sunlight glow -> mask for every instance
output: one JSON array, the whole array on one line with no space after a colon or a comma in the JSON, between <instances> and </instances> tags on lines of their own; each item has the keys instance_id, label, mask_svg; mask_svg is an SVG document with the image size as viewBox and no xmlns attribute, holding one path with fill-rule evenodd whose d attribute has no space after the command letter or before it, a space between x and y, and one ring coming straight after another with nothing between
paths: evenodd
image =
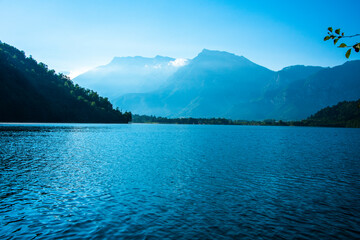
<instances>
[{"instance_id":1,"label":"sunlight glow","mask_svg":"<svg viewBox=\"0 0 360 240\"><path fill-rule=\"evenodd\" d=\"M174 61L170 61L169 64L170 65L177 67L185 66L188 62L188 59L180 58L175 59Z\"/></svg>"},{"instance_id":2,"label":"sunlight glow","mask_svg":"<svg viewBox=\"0 0 360 240\"><path fill-rule=\"evenodd\" d=\"M69 74L66 75L69 76L71 80L72 79L73 79L78 76L92 69L91 67L86 67L82 68L73 70L71 70Z\"/></svg>"}]
</instances>

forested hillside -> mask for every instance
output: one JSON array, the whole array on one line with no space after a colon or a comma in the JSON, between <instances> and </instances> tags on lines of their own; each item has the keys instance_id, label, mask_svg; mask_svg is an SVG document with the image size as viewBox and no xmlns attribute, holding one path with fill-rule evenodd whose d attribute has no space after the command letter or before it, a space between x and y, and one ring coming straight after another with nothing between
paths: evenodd
<instances>
[{"instance_id":1,"label":"forested hillside","mask_svg":"<svg viewBox=\"0 0 360 240\"><path fill-rule=\"evenodd\" d=\"M333 106L324 108L308 118L308 119L304 121L308 126L318 126L341 127L353 127L360 128L360 99L357 101L344 101L337 104Z\"/></svg>"},{"instance_id":2,"label":"forested hillside","mask_svg":"<svg viewBox=\"0 0 360 240\"><path fill-rule=\"evenodd\" d=\"M25 53L5 43L0 42L0 122L83 122L126 123L131 120L131 113L127 112L123 113L117 109L114 109L108 99L100 96L95 92L91 90L82 88L78 84L74 84L68 77L62 74L57 74L54 70L50 70L44 63L39 63L31 57L26 57Z\"/></svg>"}]
</instances>

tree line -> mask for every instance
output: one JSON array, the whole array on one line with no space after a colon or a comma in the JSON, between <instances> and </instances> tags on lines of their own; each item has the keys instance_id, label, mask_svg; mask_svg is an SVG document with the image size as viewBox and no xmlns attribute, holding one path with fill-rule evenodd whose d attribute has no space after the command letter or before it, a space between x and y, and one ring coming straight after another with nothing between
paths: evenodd
<instances>
[{"instance_id":1,"label":"tree line","mask_svg":"<svg viewBox=\"0 0 360 240\"><path fill-rule=\"evenodd\" d=\"M234 120L223 118L171 118L141 115L134 114L132 120L133 123L146 123L169 124L191 124L224 125L241 125L264 126L308 126L331 127L345 127L360 128L360 108L358 107L360 104L360 99L357 101L343 101L333 106L322 109L313 115L312 115L306 119L298 121L287 121L268 119L261 121Z\"/></svg>"}]
</instances>

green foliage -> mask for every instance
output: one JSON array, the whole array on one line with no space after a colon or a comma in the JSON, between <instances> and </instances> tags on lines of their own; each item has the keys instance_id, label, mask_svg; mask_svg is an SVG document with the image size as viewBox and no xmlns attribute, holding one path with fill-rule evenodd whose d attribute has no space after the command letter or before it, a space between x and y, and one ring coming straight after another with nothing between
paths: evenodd
<instances>
[{"instance_id":1,"label":"green foliage","mask_svg":"<svg viewBox=\"0 0 360 240\"><path fill-rule=\"evenodd\" d=\"M331 107L327 107L319 111L315 114L307 119L303 121L304 125L311 126L318 126L341 127L355 127L360 128L360 99L357 101L345 101L341 102L336 105Z\"/></svg>"},{"instance_id":2,"label":"green foliage","mask_svg":"<svg viewBox=\"0 0 360 240\"><path fill-rule=\"evenodd\" d=\"M340 28L335 30L335 32L333 32L333 28L329 26L328 31L328 35L324 37L324 41L327 41L331 39L333 40L334 45L336 45L340 39L348 38L359 37L360 35L360 34L350 35L345 35L345 34L343 31L342 33ZM360 43L355 43L354 45L350 46L344 43L342 43L337 47L342 48L351 48L345 52L347 53L345 54L346 58L349 58L351 54L351 50L353 49L356 51L354 52L359 52L360 48Z\"/></svg>"},{"instance_id":3,"label":"green foliage","mask_svg":"<svg viewBox=\"0 0 360 240\"><path fill-rule=\"evenodd\" d=\"M345 53L346 58L350 58L349 57L351 53L351 49L349 49L348 51L347 49L346 55Z\"/></svg>"},{"instance_id":4,"label":"green foliage","mask_svg":"<svg viewBox=\"0 0 360 240\"><path fill-rule=\"evenodd\" d=\"M126 123L131 121L131 113L127 112L123 113L121 111L114 109L108 99L100 96L95 92L89 89L85 89L74 83L65 75L60 73L56 74L54 70L49 70L47 65L43 63L39 63L31 57L26 57L24 52L0 41L0 85L0 122L83 122Z\"/></svg>"},{"instance_id":5,"label":"green foliage","mask_svg":"<svg viewBox=\"0 0 360 240\"><path fill-rule=\"evenodd\" d=\"M339 48L344 48L348 46L344 43L341 43L339 46ZM338 40L337 38L336 40Z\"/></svg>"}]
</instances>

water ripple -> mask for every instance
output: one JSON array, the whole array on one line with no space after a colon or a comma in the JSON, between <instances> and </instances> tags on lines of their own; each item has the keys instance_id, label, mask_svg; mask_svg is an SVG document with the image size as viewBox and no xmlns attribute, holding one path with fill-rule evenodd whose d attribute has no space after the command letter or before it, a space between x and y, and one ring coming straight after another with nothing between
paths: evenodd
<instances>
[{"instance_id":1,"label":"water ripple","mask_svg":"<svg viewBox=\"0 0 360 240\"><path fill-rule=\"evenodd\" d=\"M360 171L360 129L218 126L155 125L48 124L20 125L0 125L0 239L18 238L29 239L168 239L315 239L360 239Z\"/></svg>"}]
</instances>

